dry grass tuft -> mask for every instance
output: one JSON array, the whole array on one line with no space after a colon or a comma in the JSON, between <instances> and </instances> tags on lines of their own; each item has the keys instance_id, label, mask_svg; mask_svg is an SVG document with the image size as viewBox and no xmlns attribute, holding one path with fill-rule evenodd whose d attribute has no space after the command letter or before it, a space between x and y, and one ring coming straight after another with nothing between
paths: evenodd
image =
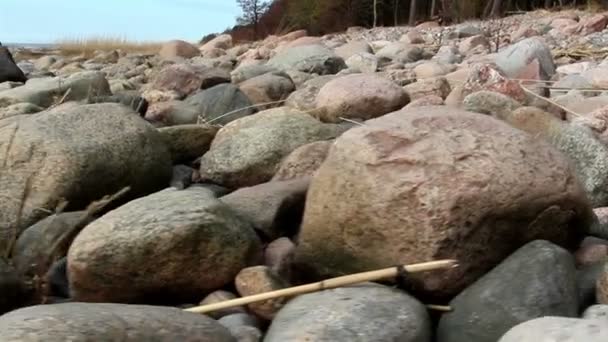
<instances>
[{"instance_id":1,"label":"dry grass tuft","mask_svg":"<svg viewBox=\"0 0 608 342\"><path fill-rule=\"evenodd\" d=\"M88 38L64 39L57 41L56 46L60 53L70 56L75 55L83 55L88 58L92 57L96 51L107 51L120 50L132 53L158 53L163 43L159 42L131 41L125 38L105 37L92 37Z\"/></svg>"}]
</instances>

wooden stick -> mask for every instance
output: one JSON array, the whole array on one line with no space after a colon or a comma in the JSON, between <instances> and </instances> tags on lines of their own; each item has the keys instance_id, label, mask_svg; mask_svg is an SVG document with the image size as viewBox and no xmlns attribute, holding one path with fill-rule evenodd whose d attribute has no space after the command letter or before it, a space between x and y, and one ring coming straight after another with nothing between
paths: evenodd
<instances>
[{"instance_id":1,"label":"wooden stick","mask_svg":"<svg viewBox=\"0 0 608 342\"><path fill-rule=\"evenodd\" d=\"M400 267L392 267L379 270L360 273L329 279L319 282L268 292L211 304L190 308L184 311L199 313L206 313L237 306L245 305L266 300L282 297L287 297L355 284L364 282L396 277L400 272ZM456 260L441 260L431 262L409 265L404 265L403 268L407 273L415 273L457 267L458 265Z\"/></svg>"},{"instance_id":2,"label":"wooden stick","mask_svg":"<svg viewBox=\"0 0 608 342\"><path fill-rule=\"evenodd\" d=\"M539 95L528 89L526 87L522 85L522 87L523 91L548 103L567 112L568 113L577 117L580 117L581 115L552 100Z\"/></svg>"}]
</instances>

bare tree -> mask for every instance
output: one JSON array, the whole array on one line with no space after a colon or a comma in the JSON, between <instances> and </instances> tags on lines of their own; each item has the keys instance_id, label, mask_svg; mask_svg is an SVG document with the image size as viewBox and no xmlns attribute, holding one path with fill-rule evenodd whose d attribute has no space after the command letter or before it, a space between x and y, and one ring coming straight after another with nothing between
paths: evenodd
<instances>
[{"instance_id":1,"label":"bare tree","mask_svg":"<svg viewBox=\"0 0 608 342\"><path fill-rule=\"evenodd\" d=\"M394 0L394 10L393 8L394 16L394 26L398 26L399 22L399 17L398 13L399 9L399 0Z\"/></svg>"},{"instance_id":2,"label":"bare tree","mask_svg":"<svg viewBox=\"0 0 608 342\"><path fill-rule=\"evenodd\" d=\"M502 0L494 0L492 6L491 14L490 15L495 18L500 16L502 9Z\"/></svg>"},{"instance_id":3,"label":"bare tree","mask_svg":"<svg viewBox=\"0 0 608 342\"><path fill-rule=\"evenodd\" d=\"M375 28L377 25L377 19L378 15L377 10L378 0L374 0L373 3L373 27Z\"/></svg>"},{"instance_id":4,"label":"bare tree","mask_svg":"<svg viewBox=\"0 0 608 342\"><path fill-rule=\"evenodd\" d=\"M409 20L408 24L411 26L414 26L416 22L417 1L418 0L410 0L410 7Z\"/></svg>"},{"instance_id":5,"label":"bare tree","mask_svg":"<svg viewBox=\"0 0 608 342\"><path fill-rule=\"evenodd\" d=\"M270 3L269 1L259 0L237 0L238 5L240 6L243 13L240 17L236 18L239 25L252 25L254 30L254 39L258 39L259 35L259 26L260 20L263 14L269 9Z\"/></svg>"}]
</instances>

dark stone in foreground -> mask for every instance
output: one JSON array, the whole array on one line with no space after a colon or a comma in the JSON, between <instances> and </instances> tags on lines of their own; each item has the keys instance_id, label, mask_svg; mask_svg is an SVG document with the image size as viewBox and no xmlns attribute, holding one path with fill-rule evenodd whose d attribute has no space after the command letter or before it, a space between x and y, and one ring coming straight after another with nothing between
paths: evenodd
<instances>
[{"instance_id":1,"label":"dark stone in foreground","mask_svg":"<svg viewBox=\"0 0 608 342\"><path fill-rule=\"evenodd\" d=\"M203 315L187 312L174 308L138 305L75 303L33 306L15 311L0 317L0 342L18 342L34 341L57 342L69 341L73 342L96 341L189 341L212 342L231 342L236 341L231 335L228 330L214 320Z\"/></svg>"}]
</instances>

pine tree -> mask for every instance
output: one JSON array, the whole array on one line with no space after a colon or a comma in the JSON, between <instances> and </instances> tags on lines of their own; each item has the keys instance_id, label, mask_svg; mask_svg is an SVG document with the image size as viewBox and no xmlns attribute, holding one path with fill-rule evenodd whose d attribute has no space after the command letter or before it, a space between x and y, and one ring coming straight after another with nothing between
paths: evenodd
<instances>
[{"instance_id":1,"label":"pine tree","mask_svg":"<svg viewBox=\"0 0 608 342\"><path fill-rule=\"evenodd\" d=\"M258 39L259 35L259 24L263 14L269 9L270 5L270 1L256 0L237 0L238 5L241 7L243 14L237 18L237 23L240 25L252 25L254 30L254 39Z\"/></svg>"}]
</instances>

